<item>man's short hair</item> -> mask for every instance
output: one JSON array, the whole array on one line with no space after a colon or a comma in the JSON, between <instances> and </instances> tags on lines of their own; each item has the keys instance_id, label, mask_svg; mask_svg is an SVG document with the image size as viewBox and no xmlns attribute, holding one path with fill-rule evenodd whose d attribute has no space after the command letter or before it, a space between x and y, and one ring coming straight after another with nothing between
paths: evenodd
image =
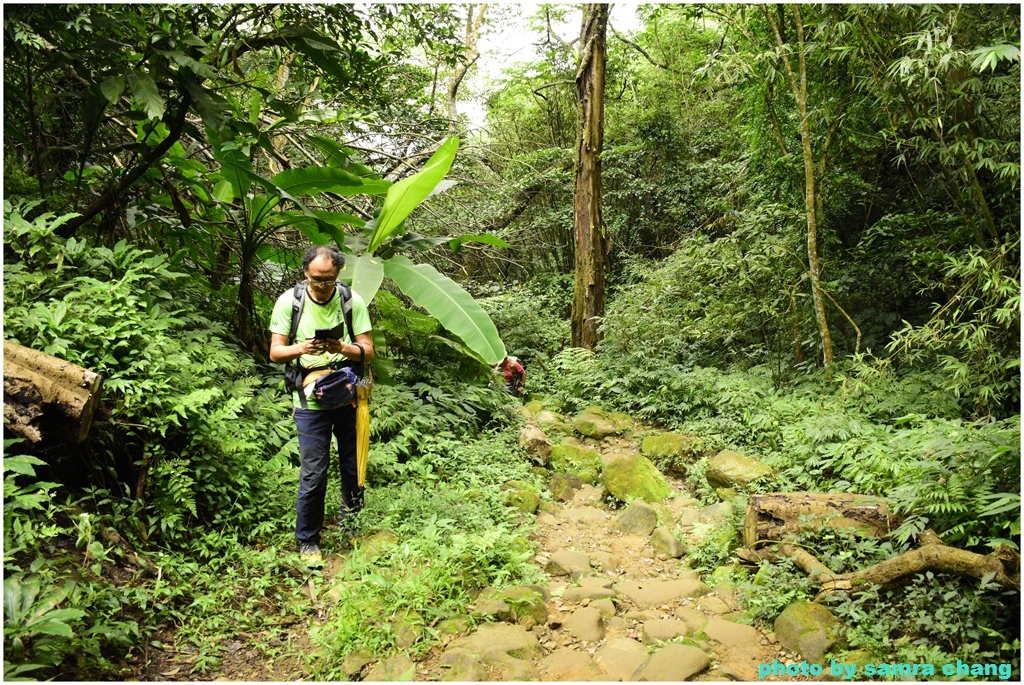
<instances>
[{"instance_id":1,"label":"man's short hair","mask_svg":"<svg viewBox=\"0 0 1024 685\"><path fill-rule=\"evenodd\" d=\"M340 270L344 267L345 261L341 252L337 247L330 245L314 245L307 249L304 255L302 265L303 271L307 271L311 262L320 257L328 257L331 259L333 266Z\"/></svg>"}]
</instances>

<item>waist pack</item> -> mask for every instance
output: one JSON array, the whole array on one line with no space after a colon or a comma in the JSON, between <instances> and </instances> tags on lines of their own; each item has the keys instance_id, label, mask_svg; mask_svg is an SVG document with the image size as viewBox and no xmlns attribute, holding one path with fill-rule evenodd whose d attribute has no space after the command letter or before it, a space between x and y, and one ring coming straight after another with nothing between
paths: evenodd
<instances>
[{"instance_id":1,"label":"waist pack","mask_svg":"<svg viewBox=\"0 0 1024 685\"><path fill-rule=\"evenodd\" d=\"M305 397L315 400L323 409L332 409L350 404L355 396L359 378L351 367L346 367L341 369L334 370L318 377L304 388Z\"/></svg>"}]
</instances>

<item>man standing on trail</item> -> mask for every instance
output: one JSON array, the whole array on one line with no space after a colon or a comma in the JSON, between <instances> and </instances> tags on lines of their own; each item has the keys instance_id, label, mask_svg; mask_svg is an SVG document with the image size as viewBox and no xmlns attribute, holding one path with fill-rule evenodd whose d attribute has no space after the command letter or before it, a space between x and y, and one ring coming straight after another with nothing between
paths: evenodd
<instances>
[{"instance_id":1,"label":"man standing on trail","mask_svg":"<svg viewBox=\"0 0 1024 685\"><path fill-rule=\"evenodd\" d=\"M303 258L303 271L307 280L282 294L276 302L271 319L270 359L273 363L297 364L292 393L294 418L298 432L301 461L297 507L296 535L302 559L311 564L321 564L320 536L323 525L332 434L337 438L341 481L341 503L339 518L344 531L350 527L363 502L363 490L358 486L356 450L356 413L354 402L331 408L323 406L324 398L309 391L313 384L303 380L326 375L330 369L358 368L373 359L374 352L368 306L358 294L336 281L345 259L336 247L315 246L308 249ZM328 337L317 337L317 329L333 329ZM351 304L351 318L346 317L346 307Z\"/></svg>"}]
</instances>

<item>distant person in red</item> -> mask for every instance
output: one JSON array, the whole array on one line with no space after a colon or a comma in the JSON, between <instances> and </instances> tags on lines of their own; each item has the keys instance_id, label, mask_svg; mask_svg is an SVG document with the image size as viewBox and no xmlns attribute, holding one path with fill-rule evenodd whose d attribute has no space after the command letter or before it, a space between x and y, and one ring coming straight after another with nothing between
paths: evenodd
<instances>
[{"instance_id":1,"label":"distant person in red","mask_svg":"<svg viewBox=\"0 0 1024 685\"><path fill-rule=\"evenodd\" d=\"M506 391L516 397L521 397L525 390L525 372L524 368L517 358L513 356L507 356L495 366L495 371L504 377L506 385Z\"/></svg>"}]
</instances>

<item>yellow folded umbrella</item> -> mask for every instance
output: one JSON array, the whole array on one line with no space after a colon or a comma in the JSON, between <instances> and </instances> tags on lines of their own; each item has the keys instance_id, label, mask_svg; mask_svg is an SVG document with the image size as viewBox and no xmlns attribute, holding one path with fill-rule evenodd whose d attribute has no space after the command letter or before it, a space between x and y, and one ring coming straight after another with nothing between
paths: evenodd
<instances>
[{"instance_id":1,"label":"yellow folded umbrella","mask_svg":"<svg viewBox=\"0 0 1024 685\"><path fill-rule=\"evenodd\" d=\"M364 488L368 459L370 428L370 421L368 403L371 387L368 385L358 384L356 391L357 404L356 411L356 435L358 486Z\"/></svg>"}]
</instances>

